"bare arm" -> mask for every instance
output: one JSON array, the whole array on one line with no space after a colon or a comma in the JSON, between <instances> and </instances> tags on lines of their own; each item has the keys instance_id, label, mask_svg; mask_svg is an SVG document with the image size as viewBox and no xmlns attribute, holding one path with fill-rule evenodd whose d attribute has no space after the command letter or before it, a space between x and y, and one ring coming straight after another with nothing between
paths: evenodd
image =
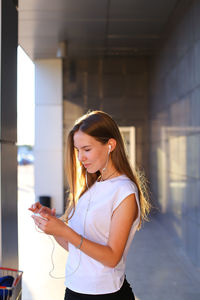
<instances>
[{"instance_id":1,"label":"bare arm","mask_svg":"<svg viewBox=\"0 0 200 300\"><path fill-rule=\"evenodd\" d=\"M84 238L81 248L81 252L82 251L89 256L107 266L112 268L116 266L120 260L123 254L129 234L132 225L137 216L137 212L138 212L136 200L134 194L131 194L123 200L121 204L117 207L113 214L111 224L110 233L107 245L103 245L96 243ZM81 236L69 227L63 224L63 222L57 219L57 227L55 223L54 217L51 216L47 221L41 220L37 221L38 217L34 217L35 221L41 224L40 228L46 233L55 235L60 237L77 247L80 243L81 239ZM58 221L62 223L58 224Z\"/></svg>"},{"instance_id":2,"label":"bare arm","mask_svg":"<svg viewBox=\"0 0 200 300\"><path fill-rule=\"evenodd\" d=\"M84 239L81 247L81 251L105 265L112 268L116 266L121 259L126 245L131 227L133 223L137 216L137 205L134 193L125 198L118 208L114 212L112 217L110 233L107 246L96 243L89 241L91 240ZM76 246L80 244L80 239L81 241L80 235L76 233L71 229L68 235L68 241Z\"/></svg>"},{"instance_id":3,"label":"bare arm","mask_svg":"<svg viewBox=\"0 0 200 300\"><path fill-rule=\"evenodd\" d=\"M61 237L55 236L54 237L54 238L58 244L66 250L68 251L68 241Z\"/></svg>"}]
</instances>

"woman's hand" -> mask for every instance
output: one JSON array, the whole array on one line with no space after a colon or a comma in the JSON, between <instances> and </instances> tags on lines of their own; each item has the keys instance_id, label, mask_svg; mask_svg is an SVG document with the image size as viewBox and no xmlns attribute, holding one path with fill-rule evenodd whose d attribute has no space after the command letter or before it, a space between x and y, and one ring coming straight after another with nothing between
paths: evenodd
<instances>
[{"instance_id":1,"label":"woman's hand","mask_svg":"<svg viewBox=\"0 0 200 300\"><path fill-rule=\"evenodd\" d=\"M51 235L59 237L65 237L66 240L66 236L68 228L68 227L64 222L52 215L48 214L40 213L41 217L33 215L32 214L32 219L33 217L35 223L38 227L40 229L45 233Z\"/></svg>"},{"instance_id":2,"label":"woman's hand","mask_svg":"<svg viewBox=\"0 0 200 300\"><path fill-rule=\"evenodd\" d=\"M45 206L43 206L38 202L35 203L28 209L34 213L39 213L39 214L43 213L43 214L55 216L56 214L56 210L55 208L51 209Z\"/></svg>"}]
</instances>

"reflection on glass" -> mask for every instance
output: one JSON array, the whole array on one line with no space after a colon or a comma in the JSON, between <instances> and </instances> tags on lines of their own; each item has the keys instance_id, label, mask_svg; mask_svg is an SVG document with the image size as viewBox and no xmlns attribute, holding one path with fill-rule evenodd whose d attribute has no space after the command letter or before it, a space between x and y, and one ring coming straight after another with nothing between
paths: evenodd
<instances>
[{"instance_id":1,"label":"reflection on glass","mask_svg":"<svg viewBox=\"0 0 200 300\"><path fill-rule=\"evenodd\" d=\"M170 213L174 216L173 227L177 235L182 241L188 237L187 230L188 232L190 222L199 223L200 200L200 127L161 127L161 147L157 147L157 164L158 168L157 173L159 202L163 213Z\"/></svg>"}]
</instances>

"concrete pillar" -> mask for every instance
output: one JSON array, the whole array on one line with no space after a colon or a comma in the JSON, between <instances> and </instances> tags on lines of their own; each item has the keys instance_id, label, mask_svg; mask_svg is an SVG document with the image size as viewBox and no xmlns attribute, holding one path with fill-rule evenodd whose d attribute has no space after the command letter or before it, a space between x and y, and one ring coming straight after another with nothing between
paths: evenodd
<instances>
[{"instance_id":1,"label":"concrete pillar","mask_svg":"<svg viewBox=\"0 0 200 300\"><path fill-rule=\"evenodd\" d=\"M37 201L39 196L47 195L52 198L51 203L52 207L55 207L58 214L63 213L63 136L63 119L62 74L62 60L58 59L43 59L35 61L35 190L36 199Z\"/></svg>"},{"instance_id":2,"label":"concrete pillar","mask_svg":"<svg viewBox=\"0 0 200 300\"><path fill-rule=\"evenodd\" d=\"M0 109L1 113L0 126L0 266L16 268L18 267L18 240L17 217L17 148L16 144L17 140L17 52L18 38L17 36L18 20L17 12L13 2L5 0L1 0L0 3L0 55L1 88L0 95Z\"/></svg>"}]
</instances>

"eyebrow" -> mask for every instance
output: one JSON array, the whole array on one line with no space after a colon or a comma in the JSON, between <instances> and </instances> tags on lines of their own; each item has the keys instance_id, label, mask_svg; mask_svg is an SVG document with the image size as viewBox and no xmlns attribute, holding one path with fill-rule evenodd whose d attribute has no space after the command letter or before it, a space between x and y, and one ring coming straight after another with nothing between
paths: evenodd
<instances>
[{"instance_id":1,"label":"eyebrow","mask_svg":"<svg viewBox=\"0 0 200 300\"><path fill-rule=\"evenodd\" d=\"M79 149L88 148L86 147L91 147L91 145L86 145L82 147ZM78 150L78 149L75 145L74 147Z\"/></svg>"}]
</instances>

